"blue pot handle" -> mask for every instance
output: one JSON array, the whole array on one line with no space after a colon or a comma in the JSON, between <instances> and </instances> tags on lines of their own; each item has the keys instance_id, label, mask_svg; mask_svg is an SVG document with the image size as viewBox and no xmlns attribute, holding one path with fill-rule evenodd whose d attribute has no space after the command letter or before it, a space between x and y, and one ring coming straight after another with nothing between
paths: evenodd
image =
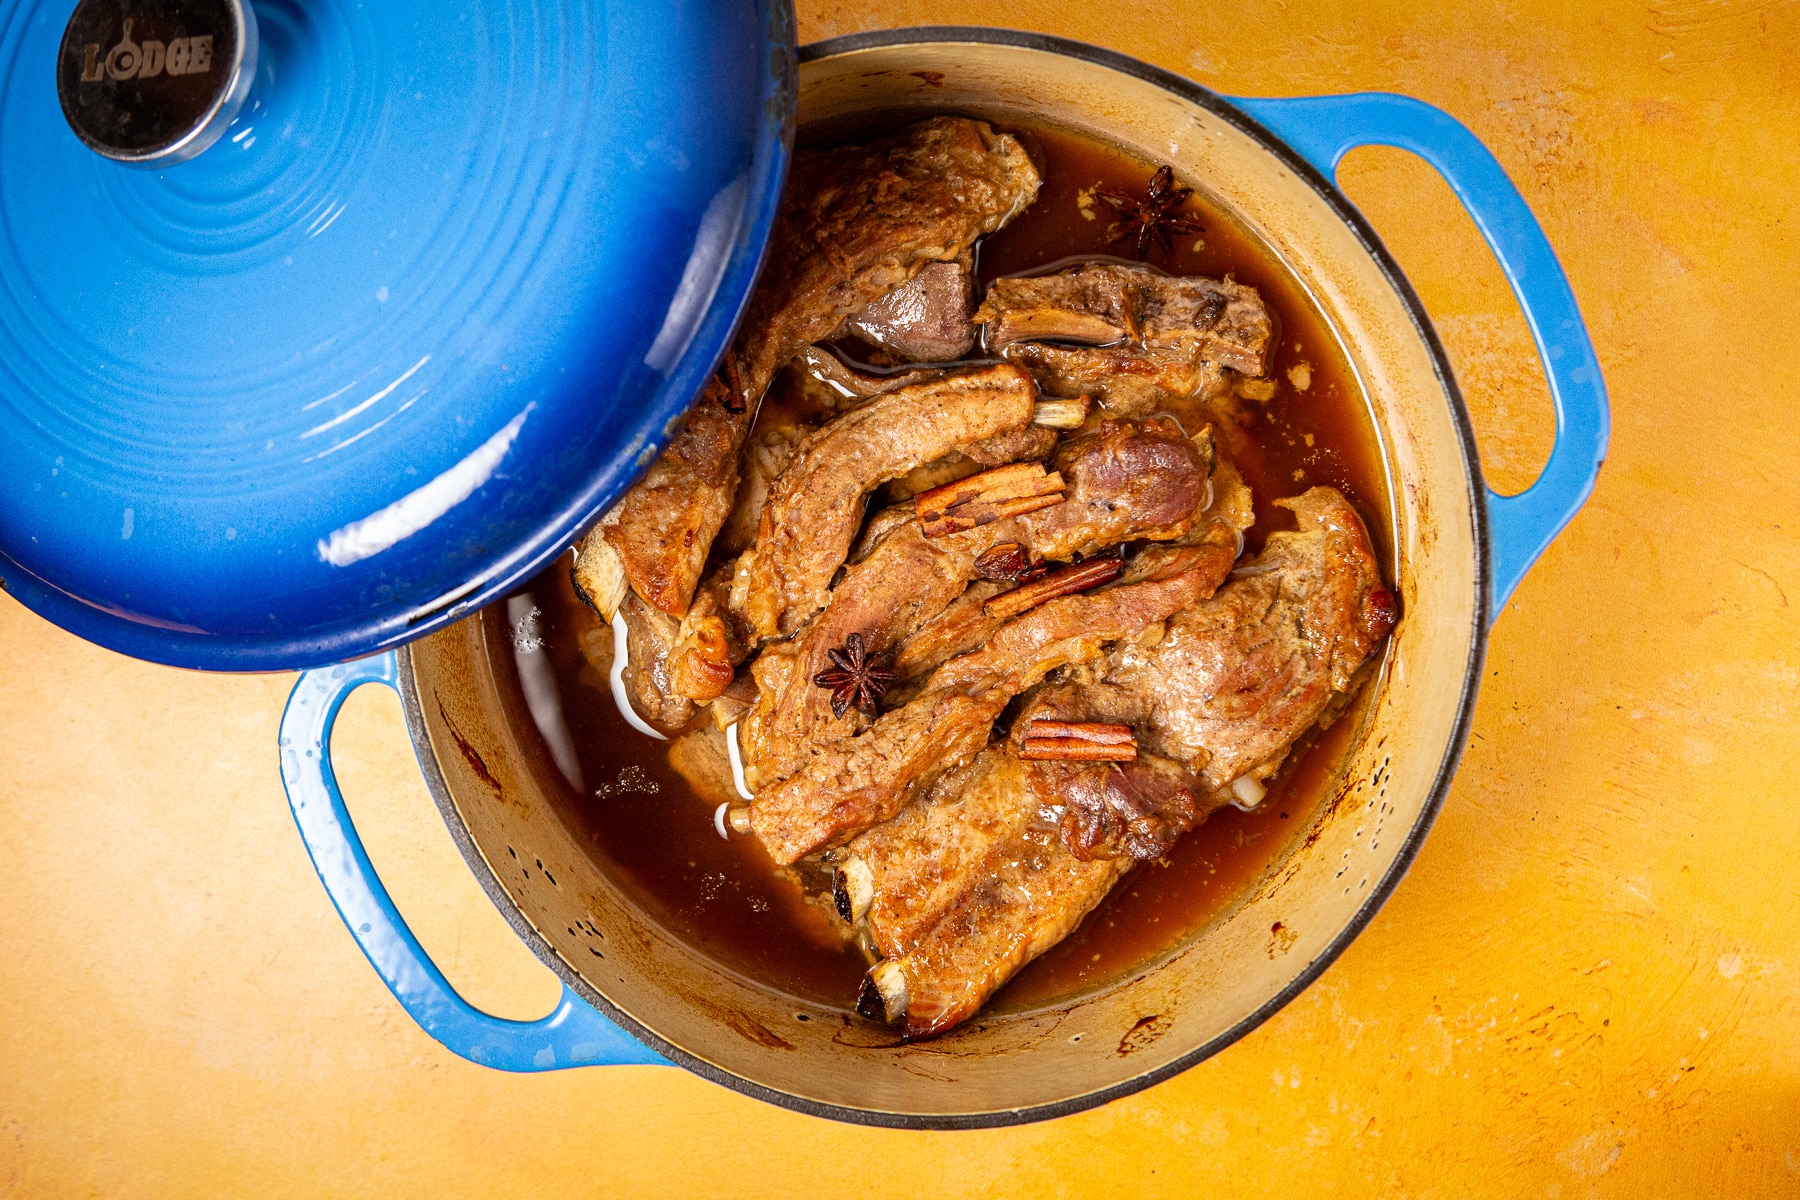
<instances>
[{"instance_id":1,"label":"blue pot handle","mask_svg":"<svg viewBox=\"0 0 1800 1200\"><path fill-rule=\"evenodd\" d=\"M1510 498L1488 490L1492 556L1492 613L1497 616L1526 572L1589 497L1610 440L1607 395L1589 337L1566 278L1539 224L1492 154L1456 119L1427 103L1388 93L1361 94L1285 99L1232 98L1230 102L1258 121L1328 178L1334 179L1337 165L1348 149L1371 144L1395 146L1418 154L1440 172L1472 216L1512 286L1541 354L1555 410L1556 442L1540 478L1524 492Z\"/></svg>"},{"instance_id":2,"label":"blue pot handle","mask_svg":"<svg viewBox=\"0 0 1800 1200\"><path fill-rule=\"evenodd\" d=\"M281 722L279 740L282 777L303 842L330 897L360 948L401 1005L424 1030L455 1054L488 1067L521 1072L606 1064L659 1064L666 1061L627 1034L567 987L553 1012L539 1020L522 1023L485 1014L461 998L425 952L396 909L362 845L343 800L329 759L329 733L348 693L366 683L381 683L398 690L398 661L392 652L345 664L304 672L293 690Z\"/></svg>"}]
</instances>

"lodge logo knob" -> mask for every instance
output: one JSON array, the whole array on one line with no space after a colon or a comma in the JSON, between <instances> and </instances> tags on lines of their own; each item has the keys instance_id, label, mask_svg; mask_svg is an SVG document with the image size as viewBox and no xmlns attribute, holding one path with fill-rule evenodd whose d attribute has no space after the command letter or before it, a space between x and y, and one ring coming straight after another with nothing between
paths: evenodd
<instances>
[{"instance_id":1,"label":"lodge logo knob","mask_svg":"<svg viewBox=\"0 0 1800 1200\"><path fill-rule=\"evenodd\" d=\"M83 85L107 80L150 79L166 71L170 76L207 74L211 72L212 35L204 34L178 37L167 43L149 38L140 45L131 39L133 19L125 19L121 39L109 49L94 41L83 46L83 67L79 78Z\"/></svg>"},{"instance_id":2,"label":"lodge logo knob","mask_svg":"<svg viewBox=\"0 0 1800 1200\"><path fill-rule=\"evenodd\" d=\"M257 48L255 17L246 0L81 0L64 30L56 73L59 99L70 128L88 147L109 158L133 165L161 168L190 159L214 143L237 114L254 76Z\"/></svg>"}]
</instances>

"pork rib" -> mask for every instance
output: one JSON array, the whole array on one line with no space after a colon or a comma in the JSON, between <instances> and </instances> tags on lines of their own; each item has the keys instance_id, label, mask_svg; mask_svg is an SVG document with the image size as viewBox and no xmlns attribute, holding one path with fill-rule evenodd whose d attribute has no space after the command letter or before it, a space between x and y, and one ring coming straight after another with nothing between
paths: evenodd
<instances>
[{"instance_id":1,"label":"pork rib","mask_svg":"<svg viewBox=\"0 0 1800 1200\"><path fill-rule=\"evenodd\" d=\"M1228 572L1236 549L1212 546L1144 550L1122 582L1098 591L1053 600L1004 625L979 649L944 663L933 675L922 693L905 706L882 715L865 733L819 750L797 774L758 794L749 814L755 832L775 861L784 865L843 841L895 814L916 793L952 766L973 756L986 744L993 722L1012 698L1058 667L1099 659L1107 643L1129 637L1213 592Z\"/></svg>"},{"instance_id":2,"label":"pork rib","mask_svg":"<svg viewBox=\"0 0 1800 1200\"><path fill-rule=\"evenodd\" d=\"M1144 267L1093 261L1052 275L995 280L974 320L983 326L986 349L1024 364L1051 395L1071 395L1098 389L1111 410L1129 413L1146 411L1162 403L1225 390L1225 367L1254 377L1266 373L1274 326L1257 291L1232 281L1162 275Z\"/></svg>"},{"instance_id":3,"label":"pork rib","mask_svg":"<svg viewBox=\"0 0 1800 1200\"><path fill-rule=\"evenodd\" d=\"M1316 487L1296 498L1276 501L1294 512L1300 528L1270 535L1262 552L1211 598L1169 620L1165 636L1152 647L1125 646L1104 664L1093 702L1139 729L1142 744L1196 772L1210 789L1221 789L1247 773L1257 779L1274 773L1294 740L1351 691L1356 672L1397 621L1397 601L1383 583L1367 530L1354 508L1334 488Z\"/></svg>"},{"instance_id":4,"label":"pork rib","mask_svg":"<svg viewBox=\"0 0 1800 1200\"><path fill-rule=\"evenodd\" d=\"M989 597L998 589L984 582L970 589L979 557L994 545L1011 542L1036 559L1064 559L1128 541L1172 538L1186 534L1208 499L1206 469L1212 456L1209 436L1202 433L1199 446L1170 421L1109 422L1060 448L1054 465L1068 482L1067 499L1060 505L941 537L926 538L914 519L885 532L866 556L849 567L823 611L793 640L768 647L752 669L760 685L757 705L740 729L747 779L754 790L793 775L819 746L854 734L868 722L852 713L833 718L825 691L810 682L827 665L826 654L858 632L871 655L883 655L929 625L936 633L929 648L912 655L914 664L931 654L929 665L909 667L909 676L920 675L975 645L1000 625L975 610L966 621L945 625L939 620L966 595Z\"/></svg>"},{"instance_id":5,"label":"pork rib","mask_svg":"<svg viewBox=\"0 0 1800 1200\"><path fill-rule=\"evenodd\" d=\"M762 394L783 364L933 262L956 262L983 235L999 228L1034 200L1040 182L1037 170L1017 140L975 120L937 116L865 145L796 153L771 238L764 273L724 364L650 472L589 536L582 556L602 542L617 556L633 590L654 607L678 617L684 614L700 578L713 540L731 509L740 451Z\"/></svg>"},{"instance_id":6,"label":"pork rib","mask_svg":"<svg viewBox=\"0 0 1800 1200\"><path fill-rule=\"evenodd\" d=\"M807 436L775 483L761 517L755 546L740 560L738 584L743 599L734 605L759 637L770 638L795 631L827 603L830 579L846 558L862 521L865 497L884 482L962 446L1028 427L1034 415L1035 387L1019 367L1004 364L945 376L887 393Z\"/></svg>"},{"instance_id":7,"label":"pork rib","mask_svg":"<svg viewBox=\"0 0 1800 1200\"><path fill-rule=\"evenodd\" d=\"M897 681L897 697L907 694L908 684L949 659L982 644L1003 622L988 610L987 601L999 594L1000 589L974 584L931 621L901 643L891 665ZM1253 523L1250 491L1230 463L1217 458L1204 511L1196 516L1184 531L1173 532L1173 527L1164 528L1163 535L1176 544L1215 544L1236 556L1242 533ZM1117 540L1147 540L1144 533L1127 528ZM1210 436L1204 433L1195 442L1210 456L1214 455ZM1095 486L1092 495L1104 505L1106 490ZM1096 539L1094 550L1109 544L1103 539Z\"/></svg>"},{"instance_id":8,"label":"pork rib","mask_svg":"<svg viewBox=\"0 0 1800 1200\"><path fill-rule=\"evenodd\" d=\"M1053 821L1043 819L1047 797L1034 789L1029 764L1021 763L1009 747L994 747L965 769L960 793L931 805L918 804L852 844L853 859L872 892L867 925L884 957L871 972L858 1007L865 1015L900 1024L908 1037L931 1037L966 1019L1024 965L1068 936L1137 861L1131 857L1079 859L1065 847Z\"/></svg>"}]
</instances>

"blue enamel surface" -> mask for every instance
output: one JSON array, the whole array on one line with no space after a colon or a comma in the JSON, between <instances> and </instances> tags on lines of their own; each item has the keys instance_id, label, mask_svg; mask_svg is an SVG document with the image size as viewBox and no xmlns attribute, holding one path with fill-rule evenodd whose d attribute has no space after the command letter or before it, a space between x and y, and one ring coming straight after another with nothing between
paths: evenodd
<instances>
[{"instance_id":1,"label":"blue enamel surface","mask_svg":"<svg viewBox=\"0 0 1800 1200\"><path fill-rule=\"evenodd\" d=\"M249 100L222 140L193 161L153 173L110 162L81 146L62 118L53 81L54 55L72 0L0 0L0 580L27 605L82 636L139 657L205 669L278 669L336 661L399 643L461 615L539 569L614 500L650 460L717 360L752 285L784 173L794 98L789 0L258 0L259 64Z\"/></svg>"},{"instance_id":2,"label":"blue enamel surface","mask_svg":"<svg viewBox=\"0 0 1800 1200\"><path fill-rule=\"evenodd\" d=\"M280 726L281 773L303 841L329 896L372 966L414 1020L445 1047L468 1060L499 1069L524 1072L587 1065L666 1062L567 988L549 1016L525 1023L486 1015L461 998L430 959L399 914L371 864L344 803L329 758L330 732L345 698L359 685L378 682L397 689L398 669L394 654L388 653L348 664L304 672L292 693Z\"/></svg>"},{"instance_id":3,"label":"blue enamel surface","mask_svg":"<svg viewBox=\"0 0 1800 1200\"><path fill-rule=\"evenodd\" d=\"M1591 494L1609 441L1609 408L1605 386L1587 332L1566 277L1537 221L1492 154L1458 121L1431 105L1395 94L1368 94L1284 99L1230 99L1330 179L1346 151L1365 144L1389 145L1417 153L1441 173L1472 216L1511 284L1540 352L1554 406L1557 432L1552 454L1539 479L1526 491L1510 498L1488 490L1492 580L1491 614L1499 614L1521 579Z\"/></svg>"}]
</instances>

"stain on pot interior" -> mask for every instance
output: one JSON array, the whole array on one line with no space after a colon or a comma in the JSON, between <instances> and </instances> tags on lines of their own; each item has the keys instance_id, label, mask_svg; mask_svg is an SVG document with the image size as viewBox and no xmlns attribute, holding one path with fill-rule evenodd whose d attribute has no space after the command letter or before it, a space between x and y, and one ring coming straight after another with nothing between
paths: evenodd
<instances>
[{"instance_id":1,"label":"stain on pot interior","mask_svg":"<svg viewBox=\"0 0 1800 1200\"><path fill-rule=\"evenodd\" d=\"M1171 1024L1167 1017L1160 1014L1153 1014L1139 1019L1119 1041L1118 1052L1119 1056L1127 1056L1148 1048L1169 1030Z\"/></svg>"},{"instance_id":2,"label":"stain on pot interior","mask_svg":"<svg viewBox=\"0 0 1800 1200\"><path fill-rule=\"evenodd\" d=\"M504 798L503 789L483 758L470 742L456 727L444 709L441 698L436 698L439 715L445 728L450 734L466 764L474 775L490 788L498 798Z\"/></svg>"}]
</instances>

